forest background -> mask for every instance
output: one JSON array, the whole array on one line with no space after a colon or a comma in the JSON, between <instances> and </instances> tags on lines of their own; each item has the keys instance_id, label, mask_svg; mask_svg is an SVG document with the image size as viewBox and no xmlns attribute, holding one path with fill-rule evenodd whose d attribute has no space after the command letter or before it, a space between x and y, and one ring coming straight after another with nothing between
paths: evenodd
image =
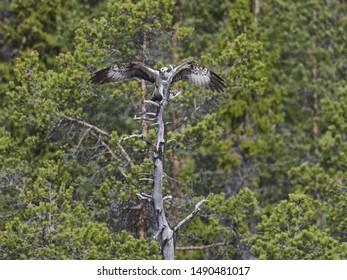
<instances>
[{"instance_id":1,"label":"forest background","mask_svg":"<svg viewBox=\"0 0 347 280\"><path fill-rule=\"evenodd\" d=\"M166 66L193 58L224 77L230 87L223 93L214 93L183 82L174 87L183 93L171 102L165 116L167 123L167 141L165 157L164 195L173 196L165 204L168 221L173 227L194 210L195 204L204 198L209 201L195 217L175 234L175 259L347 259L347 76L347 1L312 0L302 1L276 0L111 0L107 1L87 0L0 0L0 259L161 259L160 246L152 237L157 233L152 206L136 196L138 192L151 193L152 182L147 178L154 172L149 143L131 135L145 135L148 141L155 139L155 127L132 119L144 109L144 97L148 98L154 88L138 80L95 87L88 82L93 72L114 63L141 61L153 67Z\"/></svg>"}]
</instances>

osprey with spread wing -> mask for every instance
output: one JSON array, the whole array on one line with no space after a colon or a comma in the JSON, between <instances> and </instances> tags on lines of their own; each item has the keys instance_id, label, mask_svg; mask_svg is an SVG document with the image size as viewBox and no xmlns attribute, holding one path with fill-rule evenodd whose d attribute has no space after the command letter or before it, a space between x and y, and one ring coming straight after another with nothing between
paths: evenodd
<instances>
[{"instance_id":1,"label":"osprey with spread wing","mask_svg":"<svg viewBox=\"0 0 347 280\"><path fill-rule=\"evenodd\" d=\"M159 71L151 68L140 62L133 62L116 65L97 71L90 80L94 84L99 84L122 81L133 78L139 78L153 83L155 86L152 101L158 101L162 100L165 86L170 88L171 84L181 80L185 80L199 87L202 87L219 93L224 91L226 87L225 81L220 76L194 61L186 61L175 67L171 67L170 71L167 67L162 67Z\"/></svg>"}]
</instances>

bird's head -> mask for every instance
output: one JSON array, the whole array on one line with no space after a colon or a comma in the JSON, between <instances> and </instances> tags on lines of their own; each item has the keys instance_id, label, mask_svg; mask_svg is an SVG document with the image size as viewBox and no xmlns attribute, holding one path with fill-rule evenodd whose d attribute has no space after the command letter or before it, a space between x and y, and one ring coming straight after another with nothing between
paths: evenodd
<instances>
[{"instance_id":1,"label":"bird's head","mask_svg":"<svg viewBox=\"0 0 347 280\"><path fill-rule=\"evenodd\" d=\"M161 69L160 67L160 72L163 73L167 72L168 70L168 68L166 67L162 67Z\"/></svg>"},{"instance_id":2,"label":"bird's head","mask_svg":"<svg viewBox=\"0 0 347 280\"><path fill-rule=\"evenodd\" d=\"M167 79L169 75L168 70L168 68L166 67L161 67L159 71L161 78L166 79Z\"/></svg>"}]
</instances>

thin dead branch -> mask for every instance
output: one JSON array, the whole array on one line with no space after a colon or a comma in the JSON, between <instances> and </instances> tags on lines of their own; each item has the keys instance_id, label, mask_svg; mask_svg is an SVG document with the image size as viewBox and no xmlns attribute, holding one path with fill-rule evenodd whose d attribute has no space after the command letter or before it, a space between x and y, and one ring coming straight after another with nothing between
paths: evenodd
<instances>
[{"instance_id":1,"label":"thin dead branch","mask_svg":"<svg viewBox=\"0 0 347 280\"><path fill-rule=\"evenodd\" d=\"M177 224L173 231L175 232L179 230L183 225L189 221L197 214L200 209L200 206L204 203L208 202L209 201L205 199L200 201L195 205L195 209L185 218Z\"/></svg>"}]
</instances>

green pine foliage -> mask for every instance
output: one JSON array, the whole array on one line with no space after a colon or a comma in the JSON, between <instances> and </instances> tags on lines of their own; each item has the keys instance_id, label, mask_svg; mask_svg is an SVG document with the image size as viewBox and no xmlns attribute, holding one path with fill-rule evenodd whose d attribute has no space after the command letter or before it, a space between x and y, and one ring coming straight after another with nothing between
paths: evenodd
<instances>
[{"instance_id":1,"label":"green pine foliage","mask_svg":"<svg viewBox=\"0 0 347 280\"><path fill-rule=\"evenodd\" d=\"M195 251L187 252L178 250L177 257L184 259L235 259L246 257L248 249L246 244L243 241L244 237L248 236L250 228L255 217L258 204L255 194L250 190L244 187L237 195L233 196L227 197L225 193L213 194L209 194L206 198L208 201L206 207L199 217L195 218L187 226L182 233L178 233L179 237L178 241L181 246L177 249L182 249L186 246L201 247L211 244L222 244L217 247L213 247L209 250ZM196 203L202 197L194 199L193 203ZM185 207L188 211L192 206Z\"/></svg>"},{"instance_id":2,"label":"green pine foliage","mask_svg":"<svg viewBox=\"0 0 347 280\"><path fill-rule=\"evenodd\" d=\"M347 255L347 243L341 244L324 230L320 230L318 226L312 223L315 219L316 211L318 203L308 196L294 193L289 196L289 201L282 201L267 213L262 214L261 221L257 226L259 233L249 239L253 243L252 250L261 259L276 259L274 260L285 259L301 260L310 259L345 259Z\"/></svg>"},{"instance_id":3,"label":"green pine foliage","mask_svg":"<svg viewBox=\"0 0 347 280\"><path fill-rule=\"evenodd\" d=\"M182 94L171 101L165 117L167 127L164 167L165 173L163 194L172 197L164 202L170 227L174 227L192 212L199 201L207 199L195 216L175 233L176 259L345 259L347 255L347 188L347 156L346 133L347 123L346 52L347 6L344 1L222 0L215 1L125 0L96 1L92 0L47 1L14 0L0 2L0 259L161 259L160 246L153 238L156 233L155 214L150 203L139 199L137 192L152 193L152 143L156 138L156 126L149 126L145 141L136 135L141 134L141 123L132 119L143 110L141 101L144 95L149 99L153 86L148 84L144 90L139 81L94 86L88 81L94 71L115 63L141 61L154 67L177 63L182 60L195 59L224 78L228 86L224 93L216 93L182 82L175 84L174 90L182 90Z\"/></svg>"},{"instance_id":4,"label":"green pine foliage","mask_svg":"<svg viewBox=\"0 0 347 280\"><path fill-rule=\"evenodd\" d=\"M18 189L14 186L19 198L17 202L20 206L14 218L7 222L0 236L1 241L0 250L2 259L148 259L156 258L157 246L154 242L148 243L143 239L136 239L124 231L119 233L112 232L105 222L98 221L96 213L84 203L74 199L74 186L65 184L71 180L71 176L63 170L56 170L60 167L53 162L47 162L45 167L41 167L38 172L25 189Z\"/></svg>"}]
</instances>

